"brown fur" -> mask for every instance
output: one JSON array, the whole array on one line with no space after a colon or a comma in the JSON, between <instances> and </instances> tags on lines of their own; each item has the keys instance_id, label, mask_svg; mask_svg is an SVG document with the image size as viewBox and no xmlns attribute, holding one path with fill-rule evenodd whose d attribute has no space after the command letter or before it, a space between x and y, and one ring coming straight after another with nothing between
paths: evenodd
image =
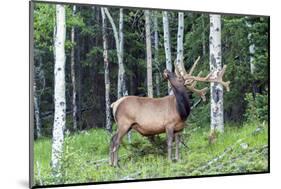
<instances>
[{"instance_id":1,"label":"brown fur","mask_svg":"<svg viewBox=\"0 0 281 189\"><path fill-rule=\"evenodd\" d=\"M178 159L179 157L178 145L179 141L179 133L184 127L184 122L188 115L190 110L188 101L186 91L183 91L184 87L182 82L177 80L176 79L171 72L167 72L167 77L170 81L172 85L175 96L174 95L161 98L155 98L132 96L127 96L120 99L111 105L113 109L113 114L118 126L117 133L112 137L111 142L110 152L111 162L110 162L113 166L117 166L118 158L117 153L122 137L131 129L135 130L144 136L151 136L162 133L167 133L168 159L172 159L171 156L173 138L175 137L176 145L176 153L175 158Z\"/></svg>"}]
</instances>

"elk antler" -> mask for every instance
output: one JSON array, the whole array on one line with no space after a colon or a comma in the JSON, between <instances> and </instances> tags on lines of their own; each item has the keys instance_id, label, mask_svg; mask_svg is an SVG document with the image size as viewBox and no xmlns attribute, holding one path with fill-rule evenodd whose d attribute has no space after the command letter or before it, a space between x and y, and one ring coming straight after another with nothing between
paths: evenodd
<instances>
[{"instance_id":1,"label":"elk antler","mask_svg":"<svg viewBox=\"0 0 281 189\"><path fill-rule=\"evenodd\" d=\"M177 64L177 62L174 62L176 75L179 77L181 77L185 80L185 84L186 88L195 93L199 95L205 102L206 98L205 96L208 89L207 87L206 87L202 89L196 89L195 86L199 80L200 83L201 82L214 82L222 84L226 89L227 91L231 90L229 88L230 81L225 82L224 80L223 82L223 76L225 72L226 68L226 65L224 65L222 69L215 74L214 75L215 71L210 72L206 77L200 77L201 73L201 70L197 76L193 76L192 74L200 59L200 56L199 56L194 63L191 68L189 72L187 73L183 65L185 64Z\"/></svg>"}]
</instances>

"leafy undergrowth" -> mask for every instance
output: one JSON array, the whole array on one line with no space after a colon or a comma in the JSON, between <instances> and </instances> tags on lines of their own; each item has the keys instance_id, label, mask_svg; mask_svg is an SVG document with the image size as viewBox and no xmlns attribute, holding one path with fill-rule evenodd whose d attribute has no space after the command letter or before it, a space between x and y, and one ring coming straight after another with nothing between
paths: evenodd
<instances>
[{"instance_id":1,"label":"leafy undergrowth","mask_svg":"<svg viewBox=\"0 0 281 189\"><path fill-rule=\"evenodd\" d=\"M160 135L156 142L152 144L146 138L141 136L137 132L132 132L132 144L128 143L127 137L124 137L119 152L119 168L114 168L109 166L108 153L108 148L111 135L106 131L102 129L93 129L86 132L82 132L65 137L64 150L64 155L62 159L62 174L60 180L56 180L52 177L51 170L51 140L46 138L40 139L35 142L34 153L34 173L36 185L42 185L75 183L96 182L122 180L158 178L168 177L191 176L214 175L220 174L268 172L268 128L267 124L245 124L241 127L226 124L224 134L218 134L216 141L210 145L208 139L209 129L192 126L185 129L182 136L182 142L180 146L180 160L177 162L171 162L167 160L165 135Z\"/></svg>"}]
</instances>

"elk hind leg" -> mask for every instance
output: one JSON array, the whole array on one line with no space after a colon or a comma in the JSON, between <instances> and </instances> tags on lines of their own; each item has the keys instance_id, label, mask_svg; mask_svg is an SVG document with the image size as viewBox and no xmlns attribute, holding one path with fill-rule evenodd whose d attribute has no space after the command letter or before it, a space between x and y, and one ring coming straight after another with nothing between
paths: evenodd
<instances>
[{"instance_id":1,"label":"elk hind leg","mask_svg":"<svg viewBox=\"0 0 281 189\"><path fill-rule=\"evenodd\" d=\"M118 132L114 134L111 139L110 148L109 157L110 155L110 165L113 165L114 159L114 153L116 153L112 150L115 148L116 144L116 137L117 139Z\"/></svg>"},{"instance_id":2,"label":"elk hind leg","mask_svg":"<svg viewBox=\"0 0 281 189\"><path fill-rule=\"evenodd\" d=\"M121 140L126 133L127 133L130 128L131 127L119 127L117 132L112 138L110 153L111 153L111 165L115 167L117 166L118 162L118 151L120 144Z\"/></svg>"}]
</instances>

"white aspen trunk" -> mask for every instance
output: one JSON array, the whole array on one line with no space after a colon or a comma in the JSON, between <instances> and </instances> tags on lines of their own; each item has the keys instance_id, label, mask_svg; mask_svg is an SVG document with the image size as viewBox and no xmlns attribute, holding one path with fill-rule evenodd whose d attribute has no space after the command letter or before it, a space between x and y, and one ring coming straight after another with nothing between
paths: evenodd
<instances>
[{"instance_id":1,"label":"white aspen trunk","mask_svg":"<svg viewBox=\"0 0 281 189\"><path fill-rule=\"evenodd\" d=\"M77 129L77 110L76 95L77 97L76 90L76 85L75 68L75 59L74 61L75 53L74 55L75 50L74 45L73 45L71 51L71 70L72 88L72 97L73 119L73 130L76 131ZM71 29L71 40L72 44L76 43L75 42L75 30L73 26ZM75 16L76 10L76 5L73 5L73 16Z\"/></svg>"},{"instance_id":2,"label":"white aspen trunk","mask_svg":"<svg viewBox=\"0 0 281 189\"><path fill-rule=\"evenodd\" d=\"M159 53L159 46L158 29L158 21L157 16L155 11L153 19L154 35L154 46L155 50L154 57L154 62L157 67L158 67L159 63L158 59ZM156 91L156 96L159 97L160 95L160 88L159 83L160 85L159 78L159 73L157 73L159 72L155 73L155 77Z\"/></svg>"},{"instance_id":3,"label":"white aspen trunk","mask_svg":"<svg viewBox=\"0 0 281 189\"><path fill-rule=\"evenodd\" d=\"M222 68L221 46L221 19L220 15L210 14L210 39L209 43L210 51L210 69L213 73L212 77L217 77L219 72ZM221 84L215 83L211 83L210 91L211 95L211 131L215 130L221 132L225 131L224 130L223 107L223 88Z\"/></svg>"},{"instance_id":4,"label":"white aspen trunk","mask_svg":"<svg viewBox=\"0 0 281 189\"><path fill-rule=\"evenodd\" d=\"M123 25L124 21L123 20L123 8L120 8L119 13L120 11L119 18L119 36L120 42L119 40L120 56L120 60L119 64L121 68L120 71L120 86L121 90L120 92L121 96L127 96L128 94L126 87L125 80L125 71L123 62L124 52L124 40Z\"/></svg>"},{"instance_id":5,"label":"white aspen trunk","mask_svg":"<svg viewBox=\"0 0 281 189\"><path fill-rule=\"evenodd\" d=\"M60 171L61 166L60 161L63 151L64 132L65 124L66 112L65 89L65 50L64 48L66 31L65 14L65 10L64 5L56 5L56 20L55 51L55 55L54 78L54 103L55 107L54 118L53 130L52 147L52 158L51 156L52 164L53 174L56 179L60 179L61 174Z\"/></svg>"},{"instance_id":6,"label":"white aspen trunk","mask_svg":"<svg viewBox=\"0 0 281 189\"><path fill-rule=\"evenodd\" d=\"M165 57L166 59L166 69L170 71L172 71L171 53L170 36L169 26L168 13L167 11L163 11L163 24L164 40ZM171 94L172 92L170 83L168 81L168 94Z\"/></svg>"},{"instance_id":7,"label":"white aspen trunk","mask_svg":"<svg viewBox=\"0 0 281 189\"><path fill-rule=\"evenodd\" d=\"M106 30L107 26L105 14L103 8L101 8L102 22L102 26L103 44L103 49L104 67L104 71L105 89L105 97L106 115L106 129L110 132L112 132L111 116L110 109L110 84L109 71L108 52L108 47L107 34Z\"/></svg>"},{"instance_id":8,"label":"white aspen trunk","mask_svg":"<svg viewBox=\"0 0 281 189\"><path fill-rule=\"evenodd\" d=\"M109 20L113 29L114 36L115 40L117 53L118 63L118 76L117 93L118 99L122 97L126 92L125 88L125 78L124 80L125 75L125 71L123 63L123 23L123 9L120 9L119 28L119 32L118 32L115 24L114 21L107 8L103 8L107 17ZM121 37L122 39L120 39ZM121 49L122 47L122 51Z\"/></svg>"},{"instance_id":9,"label":"white aspen trunk","mask_svg":"<svg viewBox=\"0 0 281 189\"><path fill-rule=\"evenodd\" d=\"M179 12L178 15L178 24L177 41L177 53L176 64L179 64L178 68L182 68L184 67L183 58L183 45L184 29L184 14L183 12ZM183 76L184 75L183 70L179 70L180 74L181 72Z\"/></svg>"},{"instance_id":10,"label":"white aspen trunk","mask_svg":"<svg viewBox=\"0 0 281 189\"><path fill-rule=\"evenodd\" d=\"M250 32L248 35L248 40L250 45L249 45L250 61L250 71L253 76L255 71L255 66L253 62L254 60L254 56L253 58L255 51L255 44L251 42L252 36L252 35ZM246 22L247 27L250 29L251 29L252 25L248 22Z\"/></svg>"},{"instance_id":11,"label":"white aspen trunk","mask_svg":"<svg viewBox=\"0 0 281 189\"><path fill-rule=\"evenodd\" d=\"M44 90L45 86L45 79L44 72L42 69L42 57L39 51L38 54L39 63L38 67L35 67L34 65L34 83L33 87L34 97L34 111L36 130L36 134L37 138L40 138L42 135L42 125L40 115L40 98ZM42 87L39 92L37 85L37 82L40 83L38 82L42 83Z\"/></svg>"},{"instance_id":12,"label":"white aspen trunk","mask_svg":"<svg viewBox=\"0 0 281 189\"><path fill-rule=\"evenodd\" d=\"M41 125L40 114L39 101L37 91L36 82L34 78L34 83L33 90L34 96L33 94L34 98L34 106L35 120L36 130L36 134L37 138L40 138L42 136L41 133Z\"/></svg>"},{"instance_id":13,"label":"white aspen trunk","mask_svg":"<svg viewBox=\"0 0 281 189\"><path fill-rule=\"evenodd\" d=\"M255 45L252 41L252 33L249 33L247 37L248 37L249 45L250 64L250 72L253 77L255 74L255 70L256 68L254 62L255 46ZM256 82L254 79L252 82L252 91L254 99L255 99L256 95L257 91L258 93ZM250 31L252 27L252 24L250 22L246 21L246 24L249 30Z\"/></svg>"},{"instance_id":14,"label":"white aspen trunk","mask_svg":"<svg viewBox=\"0 0 281 189\"><path fill-rule=\"evenodd\" d=\"M147 93L148 97L153 97L153 91L152 74L152 59L151 44L150 21L150 14L149 10L145 10L145 23L146 41L146 50L147 68Z\"/></svg>"},{"instance_id":15,"label":"white aspen trunk","mask_svg":"<svg viewBox=\"0 0 281 189\"><path fill-rule=\"evenodd\" d=\"M256 67L255 66L253 62L254 62L254 57L253 57L255 53L255 44L251 44L249 47L250 57L250 70L252 75L254 75Z\"/></svg>"}]
</instances>

